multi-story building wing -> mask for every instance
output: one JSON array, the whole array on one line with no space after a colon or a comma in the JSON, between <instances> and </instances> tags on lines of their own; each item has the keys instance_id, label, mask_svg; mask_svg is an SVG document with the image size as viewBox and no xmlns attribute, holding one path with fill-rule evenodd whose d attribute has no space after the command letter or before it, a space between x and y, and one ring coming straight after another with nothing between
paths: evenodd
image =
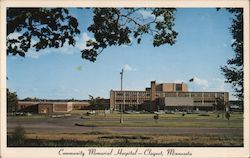
<instances>
[{"instance_id":1,"label":"multi-story building wing","mask_svg":"<svg viewBox=\"0 0 250 158\"><path fill-rule=\"evenodd\" d=\"M120 91L110 90L110 106L111 110L121 110L122 106L124 109L122 110L140 110L155 111L161 109L187 109L192 110L196 109L205 110L213 110L215 104L217 104L219 98L224 105L228 104L229 96L228 92L189 92L187 84L183 83L162 83L158 84L154 81L151 81L151 87L144 90L146 91Z\"/></svg>"},{"instance_id":2,"label":"multi-story building wing","mask_svg":"<svg viewBox=\"0 0 250 158\"><path fill-rule=\"evenodd\" d=\"M110 109L113 110L117 110L122 108L123 105L124 109L124 110L129 109L140 110L140 105L144 105L150 103L150 92L148 91L115 91L111 90L110 93Z\"/></svg>"}]
</instances>

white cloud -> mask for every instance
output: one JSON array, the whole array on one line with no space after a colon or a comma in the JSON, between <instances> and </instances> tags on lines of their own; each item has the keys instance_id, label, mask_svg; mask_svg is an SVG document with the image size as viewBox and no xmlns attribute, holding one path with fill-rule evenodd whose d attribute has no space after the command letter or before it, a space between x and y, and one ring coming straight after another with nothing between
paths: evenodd
<instances>
[{"instance_id":1,"label":"white cloud","mask_svg":"<svg viewBox=\"0 0 250 158\"><path fill-rule=\"evenodd\" d=\"M157 18L153 13L152 15L152 11L146 10L139 10L138 13L142 16L144 20L155 19L156 18L156 21L164 21L164 19L163 15L157 16Z\"/></svg>"},{"instance_id":2,"label":"white cloud","mask_svg":"<svg viewBox=\"0 0 250 158\"><path fill-rule=\"evenodd\" d=\"M193 83L191 81L192 86L190 88L191 91L222 91L220 92L225 91L230 91L230 90L229 86L225 83L225 79L219 78L206 79L202 79L197 77L194 77L194 79Z\"/></svg>"},{"instance_id":3,"label":"white cloud","mask_svg":"<svg viewBox=\"0 0 250 158\"><path fill-rule=\"evenodd\" d=\"M38 59L41 55L45 53L46 54L47 54L45 50L44 53L40 52L36 52L36 51L31 49L26 53L26 57L29 57L34 59Z\"/></svg>"},{"instance_id":4,"label":"white cloud","mask_svg":"<svg viewBox=\"0 0 250 158\"><path fill-rule=\"evenodd\" d=\"M16 39L21 36L21 34L16 32L10 34L6 37L9 39Z\"/></svg>"},{"instance_id":5,"label":"white cloud","mask_svg":"<svg viewBox=\"0 0 250 158\"><path fill-rule=\"evenodd\" d=\"M94 40L94 41L96 40L90 37L89 36L85 31L81 36L79 40L78 38L79 41L77 41L76 46L77 48L81 50L91 48L89 47L86 46L86 42L89 40Z\"/></svg>"},{"instance_id":6,"label":"white cloud","mask_svg":"<svg viewBox=\"0 0 250 158\"><path fill-rule=\"evenodd\" d=\"M184 83L184 81L182 80L174 80L174 83Z\"/></svg>"},{"instance_id":7,"label":"white cloud","mask_svg":"<svg viewBox=\"0 0 250 158\"><path fill-rule=\"evenodd\" d=\"M136 69L127 64L126 63L123 67L124 71L136 71Z\"/></svg>"},{"instance_id":8,"label":"white cloud","mask_svg":"<svg viewBox=\"0 0 250 158\"><path fill-rule=\"evenodd\" d=\"M82 35L83 40L86 41L90 39L91 39L85 31Z\"/></svg>"},{"instance_id":9,"label":"white cloud","mask_svg":"<svg viewBox=\"0 0 250 158\"><path fill-rule=\"evenodd\" d=\"M141 16L145 19L148 19L155 18L155 17L152 13L151 11L144 10L140 10L138 11L140 15L143 15Z\"/></svg>"},{"instance_id":10,"label":"white cloud","mask_svg":"<svg viewBox=\"0 0 250 158\"><path fill-rule=\"evenodd\" d=\"M57 48L52 48L52 50L50 51L63 54L68 54L69 55L74 53L73 48L74 50L74 46L68 45L66 42L65 45L63 47Z\"/></svg>"},{"instance_id":11,"label":"white cloud","mask_svg":"<svg viewBox=\"0 0 250 158\"><path fill-rule=\"evenodd\" d=\"M199 77L194 77L194 81L193 81L196 85L200 86L203 90L207 89L209 86L209 84L207 80L198 78Z\"/></svg>"},{"instance_id":12,"label":"white cloud","mask_svg":"<svg viewBox=\"0 0 250 158\"><path fill-rule=\"evenodd\" d=\"M32 49L29 49L27 53L25 53L26 57L27 57L36 58L34 59L40 58L38 57L42 54L40 52L36 52L34 48L30 48ZM18 39L18 36L19 38L22 34L15 32L10 34L6 37L9 39ZM32 38L31 43L32 46L35 42ZM17 46L20 46L20 44L17 44Z\"/></svg>"},{"instance_id":13,"label":"white cloud","mask_svg":"<svg viewBox=\"0 0 250 158\"><path fill-rule=\"evenodd\" d=\"M217 78L213 78L215 79L212 79L211 87L212 87L217 91L226 91L226 84L224 79Z\"/></svg>"},{"instance_id":14,"label":"white cloud","mask_svg":"<svg viewBox=\"0 0 250 158\"><path fill-rule=\"evenodd\" d=\"M162 16L158 16L156 19L156 21L164 21L164 17L161 15Z\"/></svg>"},{"instance_id":15,"label":"white cloud","mask_svg":"<svg viewBox=\"0 0 250 158\"><path fill-rule=\"evenodd\" d=\"M41 58L39 57L52 53L69 54L67 55L73 54L73 51L72 50L74 47L67 44L66 43L63 47L57 48L48 48L37 51L36 52L35 48L30 48L28 52L26 53L26 57L29 57L35 59Z\"/></svg>"},{"instance_id":16,"label":"white cloud","mask_svg":"<svg viewBox=\"0 0 250 158\"><path fill-rule=\"evenodd\" d=\"M66 41L63 47L55 48L48 48L42 49L38 51L35 50L35 48L31 47L25 54L26 57L29 57L34 59L38 59L40 56L52 53L70 54L73 54L73 51L72 51L74 47L68 44L67 41ZM16 39L21 36L21 34L16 32L14 33L9 34L7 38L10 39ZM35 38L32 38L31 41L31 45L33 45L38 42Z\"/></svg>"}]
</instances>

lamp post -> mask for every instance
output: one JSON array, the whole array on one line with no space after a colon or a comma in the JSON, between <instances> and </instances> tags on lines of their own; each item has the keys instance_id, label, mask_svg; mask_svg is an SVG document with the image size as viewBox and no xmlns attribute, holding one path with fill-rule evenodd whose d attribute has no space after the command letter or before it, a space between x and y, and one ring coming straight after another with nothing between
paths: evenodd
<instances>
[{"instance_id":1,"label":"lamp post","mask_svg":"<svg viewBox=\"0 0 250 158\"><path fill-rule=\"evenodd\" d=\"M121 109L120 114L120 123L123 123L123 111L124 97L124 93L123 96L123 102L120 107L120 111ZM123 92L123 71L124 73L123 67L121 73L120 71L121 79L121 92Z\"/></svg>"}]
</instances>

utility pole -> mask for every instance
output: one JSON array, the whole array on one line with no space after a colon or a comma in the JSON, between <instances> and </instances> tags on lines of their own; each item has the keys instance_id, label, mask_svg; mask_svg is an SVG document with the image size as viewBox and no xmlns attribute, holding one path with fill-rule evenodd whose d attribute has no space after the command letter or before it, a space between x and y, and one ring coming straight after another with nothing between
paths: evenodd
<instances>
[{"instance_id":1,"label":"utility pole","mask_svg":"<svg viewBox=\"0 0 250 158\"><path fill-rule=\"evenodd\" d=\"M121 108L120 111L120 123L123 123L123 108L124 104L123 106L124 102L124 93L123 95L123 102L120 107ZM121 92L123 92L123 71L124 73L123 67L121 73L120 71L121 79Z\"/></svg>"}]
</instances>

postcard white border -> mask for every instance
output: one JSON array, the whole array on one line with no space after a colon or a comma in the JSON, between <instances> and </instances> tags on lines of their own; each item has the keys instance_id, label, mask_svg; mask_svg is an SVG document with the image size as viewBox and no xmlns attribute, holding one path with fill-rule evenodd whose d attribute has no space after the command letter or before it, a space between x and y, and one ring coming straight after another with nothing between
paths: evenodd
<instances>
[{"instance_id":1,"label":"postcard white border","mask_svg":"<svg viewBox=\"0 0 250 158\"><path fill-rule=\"evenodd\" d=\"M249 84L249 36L249 0L218 0L220 1L212 0L167 0L169 1L161 0L141 0L137 1L133 0L42 0L39 1L35 0L0 0L1 10L1 23L0 28L1 38L1 57L0 55L1 65L0 69L1 75L0 85L1 91L0 96L1 110L0 108L1 120L0 124L1 126L1 146L0 157L7 158L7 157L24 158L44 158L51 157L70 158L73 156L60 156L58 153L60 149L64 149L66 151L75 152L79 152L81 151L87 153L88 148L39 148L13 148L7 147L6 140L6 65L6 41L5 37L6 33L6 8L9 7L165 7L188 8L233 7L239 7L244 8L244 91L245 89L244 96L244 147L220 147L216 148L212 147L182 147L138 148L139 150L152 149L158 151L169 149L174 149L178 152L191 152L193 156L183 156L186 157L199 157L203 158L208 157L219 157L217 158L228 157L249 157L249 104L250 97L249 93L250 89ZM97 157L106 158L110 158L113 156L99 156ZM135 157L148 158L150 156L137 156ZM97 148L101 150L107 150L111 148ZM134 148L122 148L126 150L136 149ZM84 157L92 158L97 156L87 156L85 155ZM131 158L136 156L128 156L125 158ZM174 158L179 156L168 156ZM81 156L76 156L77 158L81 158ZM112 157L118 158L118 156L114 156Z\"/></svg>"}]
</instances>

